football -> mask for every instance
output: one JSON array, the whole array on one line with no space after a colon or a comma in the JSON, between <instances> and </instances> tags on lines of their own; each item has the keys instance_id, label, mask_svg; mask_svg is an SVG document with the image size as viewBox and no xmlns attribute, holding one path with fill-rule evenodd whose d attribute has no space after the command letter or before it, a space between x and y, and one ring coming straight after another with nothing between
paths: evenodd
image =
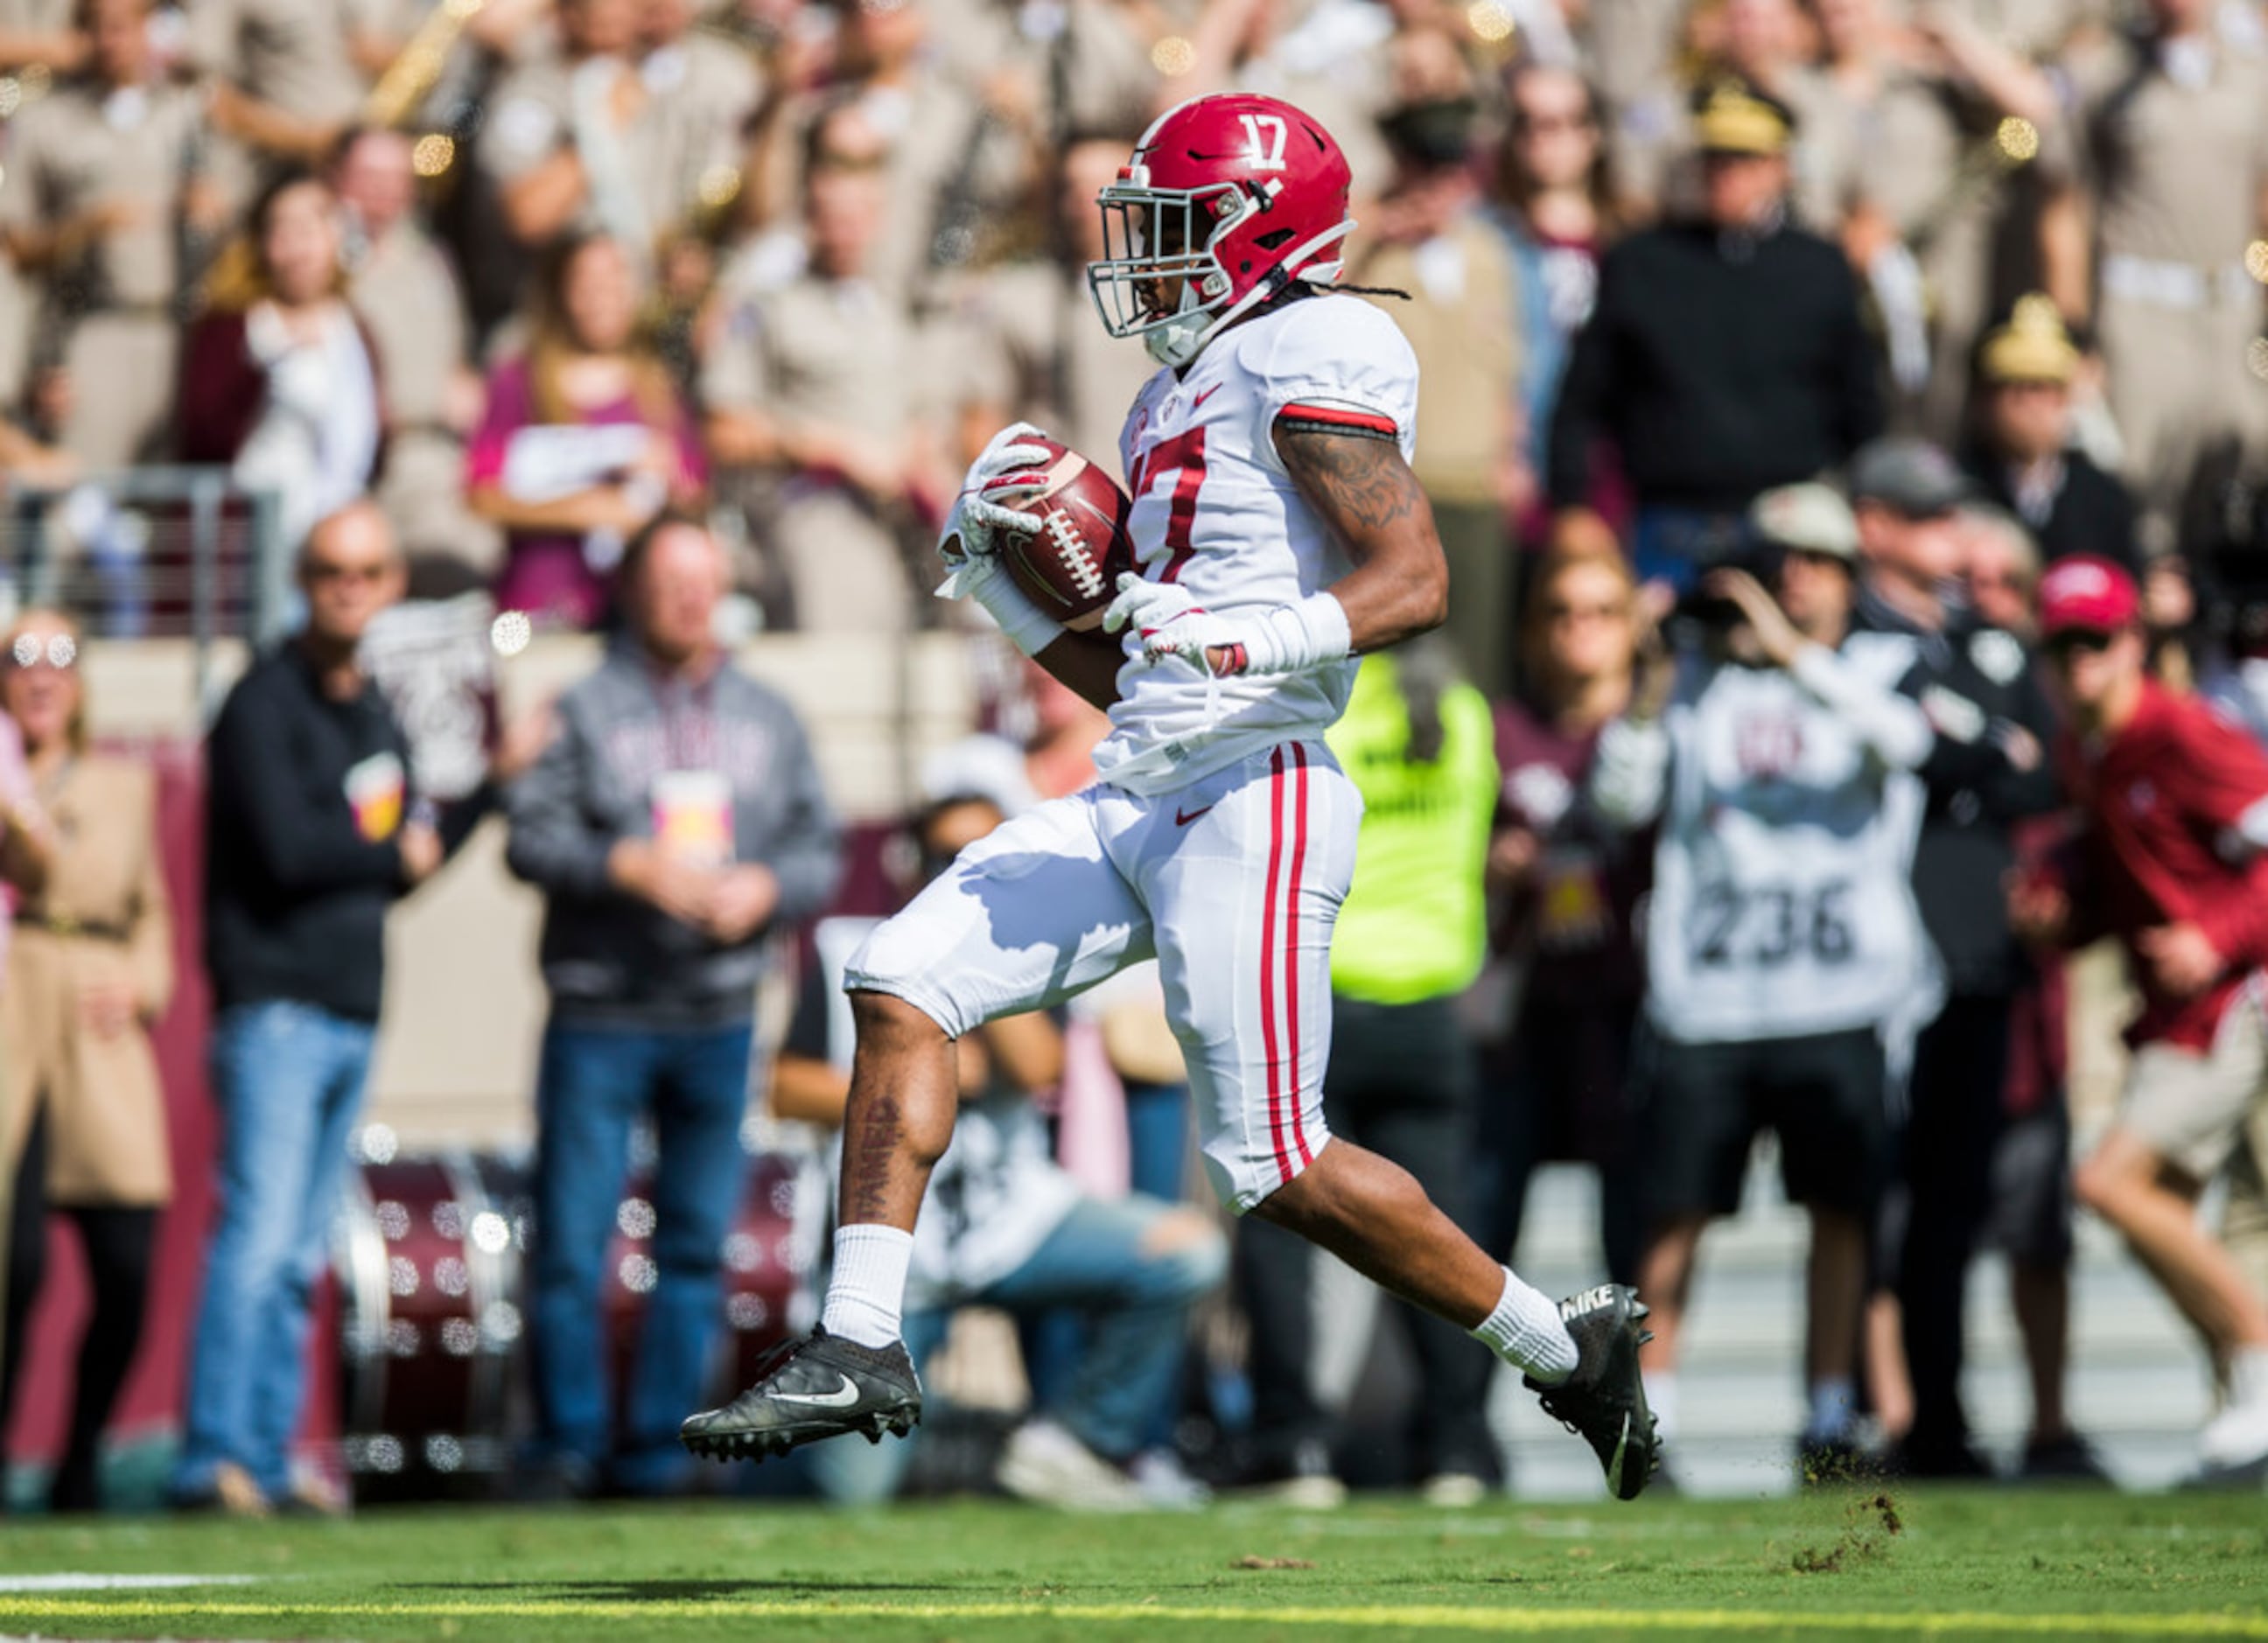
<instances>
[{"instance_id":1,"label":"football","mask_svg":"<svg viewBox=\"0 0 2268 1643\"><path fill-rule=\"evenodd\" d=\"M1044 611L1073 632L1094 631L1116 594L1118 575L1135 567L1128 526L1132 502L1106 470L1054 440L1034 437L1049 452L1046 488L1039 496L1008 505L1042 519L1040 532L1006 534L999 549L1016 584Z\"/></svg>"}]
</instances>

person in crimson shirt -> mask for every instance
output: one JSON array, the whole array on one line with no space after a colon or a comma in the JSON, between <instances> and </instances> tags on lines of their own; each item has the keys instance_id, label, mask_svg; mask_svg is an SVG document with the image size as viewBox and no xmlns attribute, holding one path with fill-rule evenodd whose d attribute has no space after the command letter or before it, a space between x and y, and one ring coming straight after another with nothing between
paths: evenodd
<instances>
[{"instance_id":1,"label":"person in crimson shirt","mask_svg":"<svg viewBox=\"0 0 2268 1643\"><path fill-rule=\"evenodd\" d=\"M2228 1366L2228 1397L2198 1439L2203 1477L2268 1473L2268 1305L2195 1215L2196 1199L2230 1155L2249 1117L2268 1093L2268 1035L2262 1024L2268 925L2268 755L2200 699L2176 696L2146 675L2146 645L2134 580L2111 561L2082 555L2053 566L2041 584L2041 629L2069 726L2058 752L2065 781L2083 823L2061 858L2015 880L2009 895L2012 923L2032 940L2075 947L2112 933L2125 947L2145 1006L2127 1035L2136 1049L2124 1105L2112 1128L2074 1177L2079 1199L2118 1228L2180 1309Z\"/></svg>"},{"instance_id":2,"label":"person in crimson shirt","mask_svg":"<svg viewBox=\"0 0 2268 1643\"><path fill-rule=\"evenodd\" d=\"M1521 633L1522 692L1496 706L1496 750L1502 782L1489 866L1494 959L1481 995L1507 996L1501 1034L1482 1044L1487 1094L1479 1109L1473 1175L1486 1248L1502 1256L1516 1249L1531 1174L1544 1160L1567 1159L1595 1165L1601 1178L1600 1234L1609 1272L1617 1282L1634 1282L1646 1232L1628 1094L1629 1056L1645 983L1635 933L1635 908L1651 876L1652 838L1611 829L1582 801L1600 731L1630 704L1641 623L1634 573L1622 554L1575 548L1547 554L1538 567Z\"/></svg>"}]
</instances>

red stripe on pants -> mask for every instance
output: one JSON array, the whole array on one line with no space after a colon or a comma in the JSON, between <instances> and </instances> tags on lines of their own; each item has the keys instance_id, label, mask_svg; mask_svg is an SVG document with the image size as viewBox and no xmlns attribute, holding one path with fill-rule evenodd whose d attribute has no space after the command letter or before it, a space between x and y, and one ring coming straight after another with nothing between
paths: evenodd
<instances>
[{"instance_id":1,"label":"red stripe on pants","mask_svg":"<svg viewBox=\"0 0 2268 1643\"><path fill-rule=\"evenodd\" d=\"M1295 743L1292 748L1297 769L1294 782L1295 826L1287 900L1285 955L1290 1068L1289 1103L1294 1142L1303 1166L1312 1163L1313 1155L1304 1135L1300 1079L1301 1040L1298 973L1300 895L1307 842L1307 761L1303 745Z\"/></svg>"},{"instance_id":2,"label":"red stripe on pants","mask_svg":"<svg viewBox=\"0 0 2268 1643\"><path fill-rule=\"evenodd\" d=\"M1277 903L1284 844L1282 802L1285 792L1283 752L1279 747L1272 755L1270 806L1271 839L1263 903L1263 932L1260 986L1270 1133L1282 1184L1289 1184L1294 1175L1284 1136L1281 1070L1275 1006L1274 969Z\"/></svg>"}]
</instances>

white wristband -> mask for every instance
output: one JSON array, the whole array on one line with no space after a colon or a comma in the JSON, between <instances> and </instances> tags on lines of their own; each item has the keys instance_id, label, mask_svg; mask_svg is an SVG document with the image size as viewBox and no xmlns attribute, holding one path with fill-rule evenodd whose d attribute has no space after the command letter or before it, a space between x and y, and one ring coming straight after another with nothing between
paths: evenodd
<instances>
[{"instance_id":1,"label":"white wristband","mask_svg":"<svg viewBox=\"0 0 2268 1643\"><path fill-rule=\"evenodd\" d=\"M1062 625L1038 608L1015 583L998 557L988 556L973 557L950 575L936 592L939 598L969 597L990 615L1012 644L1026 657L1036 656L1065 631Z\"/></svg>"},{"instance_id":2,"label":"white wristband","mask_svg":"<svg viewBox=\"0 0 2268 1643\"><path fill-rule=\"evenodd\" d=\"M1258 619L1245 671L1253 674L1285 674L1299 672L1348 658L1351 651L1351 628L1343 605L1329 592L1319 592L1294 604L1273 608Z\"/></svg>"}]
</instances>

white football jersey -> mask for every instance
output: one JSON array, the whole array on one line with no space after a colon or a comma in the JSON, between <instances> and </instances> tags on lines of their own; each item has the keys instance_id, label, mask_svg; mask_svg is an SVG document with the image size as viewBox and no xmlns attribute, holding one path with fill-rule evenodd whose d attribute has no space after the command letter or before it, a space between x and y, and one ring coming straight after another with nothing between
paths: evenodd
<instances>
[{"instance_id":1,"label":"white football jersey","mask_svg":"<svg viewBox=\"0 0 2268 1643\"><path fill-rule=\"evenodd\" d=\"M1935 965L1911 890L1911 864L1926 793L1917 774L1889 766L1845 717L1780 668L1687 667L1661 722L1668 764L1653 795L1660 825L1646 930L1648 1016L1672 1043L1742 1042L1896 1025L1917 997L1934 991ZM1905 652L1857 637L1836 660L1888 696L1911 663Z\"/></svg>"},{"instance_id":2,"label":"white football jersey","mask_svg":"<svg viewBox=\"0 0 2268 1643\"><path fill-rule=\"evenodd\" d=\"M1209 612L1224 615L1292 604L1338 581L1351 567L1322 521L1297 492L1273 446L1272 427L1286 407L1313 408L1318 419L1382 432L1388 425L1406 460L1414 452L1418 366L1408 343L1384 311L1352 296L1326 295L1295 300L1223 332L1181 375L1161 369L1138 395L1121 438L1121 458L1133 504L1130 529L1139 570L1149 580L1178 582ZM1284 740L1319 737L1344 712L1358 664L1352 659L1292 674L1219 679L1177 656L1152 667L1141 659L1139 636L1129 630L1110 733L1094 756L1102 778L1138 794L1170 791Z\"/></svg>"}]
</instances>

